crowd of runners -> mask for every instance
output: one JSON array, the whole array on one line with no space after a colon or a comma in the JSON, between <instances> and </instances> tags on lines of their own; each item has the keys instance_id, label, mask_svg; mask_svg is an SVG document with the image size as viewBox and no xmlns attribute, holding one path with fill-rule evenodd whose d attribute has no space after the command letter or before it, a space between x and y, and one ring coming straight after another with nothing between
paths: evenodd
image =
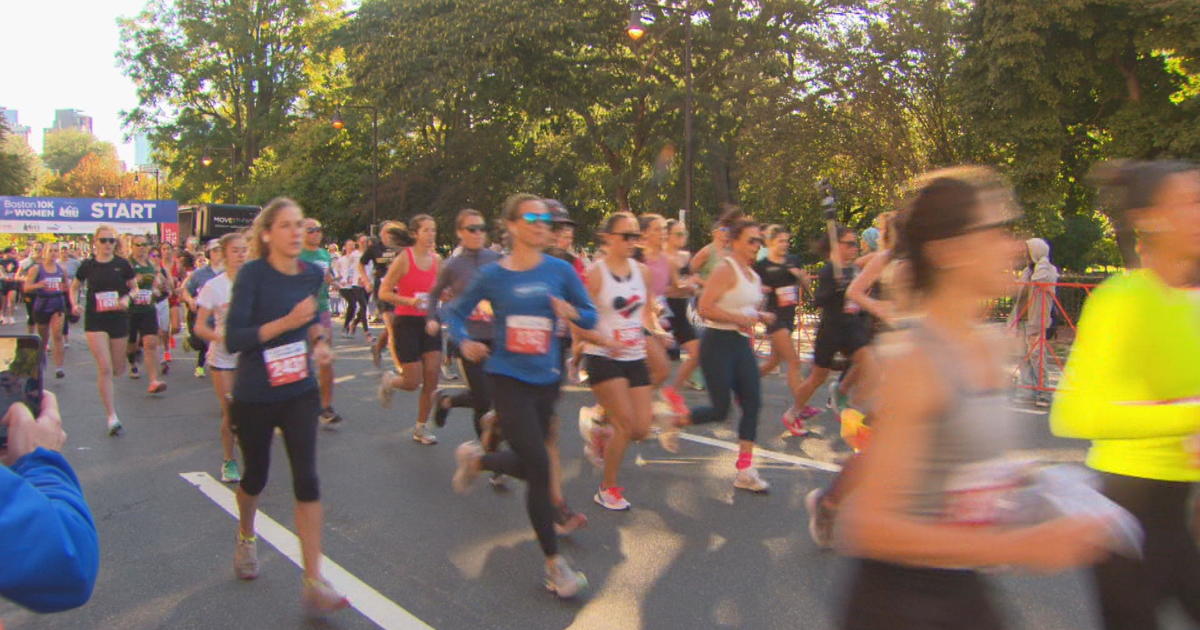
<instances>
[{"instance_id":1,"label":"crowd of runners","mask_svg":"<svg viewBox=\"0 0 1200 630\"><path fill-rule=\"evenodd\" d=\"M316 456L319 429L354 428L334 408L334 343L367 343L379 369L379 406L391 408L396 390L417 392L417 405L401 410L416 445L431 447L456 408L468 411L477 438L457 446L453 490L466 493L485 471L493 485L524 481L528 517L545 561L545 587L562 598L576 596L588 582L559 550L559 539L588 524L563 493L558 397L565 382L586 383L595 399L577 418L586 457L599 471L593 502L605 510L630 510L640 492L620 484L629 445L653 438L664 451L675 452L687 427L735 421L738 452L728 479L735 491L768 492L754 455L762 423L762 379L781 371L792 401L778 420L788 435L803 437L820 430L810 422L826 405L855 429L841 432L857 451L828 486L811 491L805 502L812 539L857 558L842 624L844 628L1001 628L1004 622L985 572L1000 565L1047 572L1092 565L1106 628L1152 628L1159 603L1172 597L1200 624L1200 554L1188 529L1200 461L1200 170L1182 162L1113 164L1096 175L1111 215L1137 244L1143 267L1108 279L1088 300L1049 417L1055 434L1092 441L1087 464L1095 472L1109 512L1021 516L1011 506L1035 475L1005 455L1015 446L1010 396L1024 335L991 323L986 305L1013 295L1016 280L1045 269L1046 242L1014 238L1020 210L1004 180L985 167L930 172L914 181L900 205L862 234L834 225L819 244L823 262L811 272L793 253L799 246L786 226L762 224L738 208L727 208L713 224L710 242L692 255L685 223L651 213L612 212L597 226L598 248L590 257L574 247L575 224L563 203L529 194L513 195L500 208L496 240L483 212L464 208L452 220L457 245L445 259L438 252L438 221L426 214L382 223L376 233L329 246L321 224L288 198L266 204L249 230L179 248L101 226L88 244L44 243L0 257L4 323L24 317L46 342L55 377L65 378L63 351L70 327L82 319L107 435L123 434L112 379L145 377L148 395L165 396L168 372L195 351L198 360L183 371L210 379L219 404L220 479L236 484L240 517L232 564L239 579L259 575L254 520L274 437L281 434L290 464L304 567L303 603L313 613L331 612L349 604L320 574L322 515ZM1112 514L1131 514L1139 526L1137 554L1125 553ZM815 337L801 346L797 332L807 311L816 311ZM708 405L688 407L682 389L705 391ZM440 388L451 363L466 389Z\"/></svg>"}]
</instances>

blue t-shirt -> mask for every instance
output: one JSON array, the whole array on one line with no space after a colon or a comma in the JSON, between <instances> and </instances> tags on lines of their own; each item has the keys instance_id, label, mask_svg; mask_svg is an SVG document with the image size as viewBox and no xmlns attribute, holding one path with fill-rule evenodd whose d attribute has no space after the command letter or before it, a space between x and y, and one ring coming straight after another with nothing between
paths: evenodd
<instances>
[{"instance_id":1,"label":"blue t-shirt","mask_svg":"<svg viewBox=\"0 0 1200 630\"><path fill-rule=\"evenodd\" d=\"M556 319L549 297L554 296L572 304L581 316L574 324L586 329L594 328L597 318L595 308L576 272L567 262L544 255L540 264L527 271L510 271L496 262L484 266L461 296L446 306L441 313L443 321L448 324L451 337L458 342L470 338L467 328L467 319L481 300L488 300L492 306L494 321L494 340L492 352L484 367L487 373L501 375L535 385L547 385L561 381L560 339L554 334Z\"/></svg>"},{"instance_id":2,"label":"blue t-shirt","mask_svg":"<svg viewBox=\"0 0 1200 630\"><path fill-rule=\"evenodd\" d=\"M264 343L258 340L258 330L263 325L287 315L296 304L311 296L316 296L324 280L324 274L318 267L301 261L299 272L293 276L276 271L264 258L246 262L234 280L226 325L226 350L231 353L239 353L233 393L233 398L241 402L277 402L294 398L317 387L307 341L308 328L317 318L299 328L288 331Z\"/></svg>"}]
</instances>

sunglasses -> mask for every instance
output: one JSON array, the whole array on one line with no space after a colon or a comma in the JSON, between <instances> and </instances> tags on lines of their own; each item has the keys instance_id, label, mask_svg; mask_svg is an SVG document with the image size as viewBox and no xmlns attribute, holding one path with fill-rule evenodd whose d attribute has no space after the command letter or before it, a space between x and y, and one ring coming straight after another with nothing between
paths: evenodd
<instances>
[{"instance_id":1,"label":"sunglasses","mask_svg":"<svg viewBox=\"0 0 1200 630\"><path fill-rule=\"evenodd\" d=\"M101 244L105 244L112 245L116 244L117 239L112 237L101 237L97 238L97 242Z\"/></svg>"},{"instance_id":2,"label":"sunglasses","mask_svg":"<svg viewBox=\"0 0 1200 630\"><path fill-rule=\"evenodd\" d=\"M530 224L534 224L539 222L548 225L553 223L553 215L550 213L534 213L524 213L521 217L523 221Z\"/></svg>"},{"instance_id":3,"label":"sunglasses","mask_svg":"<svg viewBox=\"0 0 1200 630\"><path fill-rule=\"evenodd\" d=\"M306 232L310 234L323 232L321 227L308 227L310 228L306 228Z\"/></svg>"},{"instance_id":4,"label":"sunglasses","mask_svg":"<svg viewBox=\"0 0 1200 630\"><path fill-rule=\"evenodd\" d=\"M1011 231L1017 223L1017 219L1014 218L980 224L968 227L962 230L959 234L964 235L978 232L982 232L997 229Z\"/></svg>"},{"instance_id":5,"label":"sunglasses","mask_svg":"<svg viewBox=\"0 0 1200 630\"><path fill-rule=\"evenodd\" d=\"M473 225L467 225L462 227L463 230L473 233L483 233L487 231L487 227L482 224L475 224Z\"/></svg>"},{"instance_id":6,"label":"sunglasses","mask_svg":"<svg viewBox=\"0 0 1200 630\"><path fill-rule=\"evenodd\" d=\"M764 246L765 242L764 238L758 237L750 238L748 243L759 246Z\"/></svg>"},{"instance_id":7,"label":"sunglasses","mask_svg":"<svg viewBox=\"0 0 1200 630\"><path fill-rule=\"evenodd\" d=\"M841 244L849 246L857 246L858 242L855 240L851 240L849 241L839 241Z\"/></svg>"},{"instance_id":8,"label":"sunglasses","mask_svg":"<svg viewBox=\"0 0 1200 630\"><path fill-rule=\"evenodd\" d=\"M633 232L629 232L623 233L615 232L610 235L621 237L625 242L632 242L636 241L641 240L642 236L640 233Z\"/></svg>"}]
</instances>

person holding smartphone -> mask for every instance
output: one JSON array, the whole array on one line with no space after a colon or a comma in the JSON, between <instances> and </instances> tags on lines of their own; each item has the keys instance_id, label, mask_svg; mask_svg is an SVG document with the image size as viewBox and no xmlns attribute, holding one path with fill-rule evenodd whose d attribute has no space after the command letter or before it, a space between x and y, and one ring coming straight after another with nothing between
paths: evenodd
<instances>
[{"instance_id":1,"label":"person holding smartphone","mask_svg":"<svg viewBox=\"0 0 1200 630\"><path fill-rule=\"evenodd\" d=\"M90 598L99 570L99 542L95 523L75 473L60 451L66 439L55 394L43 390L37 418L24 402L14 402L0 419L0 427L6 430L7 442L0 446L0 498L0 555L4 563L0 576L0 597L40 613L58 612L81 606Z\"/></svg>"},{"instance_id":2,"label":"person holding smartphone","mask_svg":"<svg viewBox=\"0 0 1200 630\"><path fill-rule=\"evenodd\" d=\"M126 369L126 349L129 326L130 293L135 287L135 272L127 260L116 255L117 235L115 230L107 225L102 225L95 231L93 256L84 261L77 272L68 297L73 315L85 314L85 332L90 350L97 366L97 386L101 402L105 409L107 431L110 436L119 436L123 428L115 410L113 377L122 375ZM77 298L83 285L87 285L83 305L78 304Z\"/></svg>"}]
</instances>

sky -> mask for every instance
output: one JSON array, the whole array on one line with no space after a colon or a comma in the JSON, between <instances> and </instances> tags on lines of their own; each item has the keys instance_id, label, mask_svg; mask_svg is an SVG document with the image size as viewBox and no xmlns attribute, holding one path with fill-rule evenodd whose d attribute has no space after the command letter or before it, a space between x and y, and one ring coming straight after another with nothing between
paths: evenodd
<instances>
[{"instance_id":1,"label":"sky","mask_svg":"<svg viewBox=\"0 0 1200 630\"><path fill-rule=\"evenodd\" d=\"M43 129L52 125L55 109L79 109L94 118L93 129L96 136L117 146L119 156L131 169L134 161L134 144L124 142L125 133L121 126L120 111L134 108L137 104L134 84L118 69L116 58L120 36L116 21L117 17L131 17L139 13L148 0L0 0L0 18L4 25L0 46L0 106L18 110L21 124L32 128L30 142L36 152L41 153Z\"/></svg>"}]
</instances>

